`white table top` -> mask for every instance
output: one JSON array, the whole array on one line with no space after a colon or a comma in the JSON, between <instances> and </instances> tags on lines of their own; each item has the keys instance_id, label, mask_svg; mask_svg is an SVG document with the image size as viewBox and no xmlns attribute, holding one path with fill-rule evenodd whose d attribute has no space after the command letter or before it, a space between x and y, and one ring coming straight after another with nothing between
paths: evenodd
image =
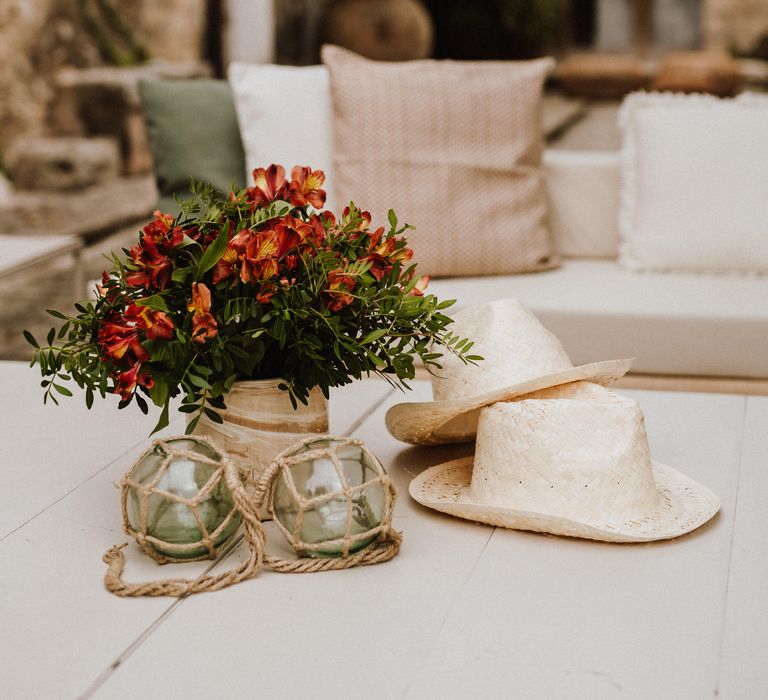
<instances>
[{"instance_id":1,"label":"white table top","mask_svg":"<svg viewBox=\"0 0 768 700\"><path fill-rule=\"evenodd\" d=\"M402 551L393 561L376 566L308 575L282 575L267 571L233 588L183 599L120 599L104 591L102 554L110 545L124 541L116 483L145 445L153 419L102 401L89 413L80 399L65 400L62 407L42 406L38 374L21 363L0 363L0 423L3 433L0 523L0 673L3 698L72 698L91 693L97 698L223 697L414 698L768 698L768 596L768 519L765 506L768 490L768 398L696 394L626 391L644 407L653 457L701 481L722 497L722 512L701 530L676 540L642 545L616 545L491 528L425 510L406 493L411 475L428 466L469 452L470 447L410 448L386 434L382 417L389 405L403 399L381 381L365 381L332 393L330 431L358 436L383 460L401 490L394 524L405 533ZM158 567L133 544L127 549L127 581L201 573L210 562ZM428 383L416 381L413 401L430 397ZM177 418L167 433L181 433L183 422ZM243 554L241 547L219 570ZM272 529L270 547L280 547Z\"/></svg>"}]
</instances>

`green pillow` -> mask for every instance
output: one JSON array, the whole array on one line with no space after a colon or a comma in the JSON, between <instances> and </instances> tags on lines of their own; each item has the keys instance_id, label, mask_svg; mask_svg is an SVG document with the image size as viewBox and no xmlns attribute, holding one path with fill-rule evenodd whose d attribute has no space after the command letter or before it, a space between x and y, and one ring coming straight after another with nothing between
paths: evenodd
<instances>
[{"instance_id":1,"label":"green pillow","mask_svg":"<svg viewBox=\"0 0 768 700\"><path fill-rule=\"evenodd\" d=\"M170 203L174 214L178 209L173 202L173 194L183 199L190 196L189 185L190 177L211 184L222 193L229 192L234 182L241 187L245 185L245 160L231 90L226 80L189 79L185 80L141 80L139 85L150 149L153 156L157 186L164 204Z\"/></svg>"}]
</instances>

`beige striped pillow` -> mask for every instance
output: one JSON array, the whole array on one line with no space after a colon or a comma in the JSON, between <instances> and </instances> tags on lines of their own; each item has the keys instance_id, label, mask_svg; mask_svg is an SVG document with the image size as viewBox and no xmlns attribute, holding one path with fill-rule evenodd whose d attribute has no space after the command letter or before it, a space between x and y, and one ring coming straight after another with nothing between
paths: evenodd
<instances>
[{"instance_id":1,"label":"beige striped pillow","mask_svg":"<svg viewBox=\"0 0 768 700\"><path fill-rule=\"evenodd\" d=\"M516 62L460 62L431 60L393 63L371 61L336 46L324 46L322 56L330 71L334 114L336 191L340 202L352 201L371 212L375 222L385 223L387 210L393 208L401 220L417 227L408 237L421 273L438 276L499 274L545 269L555 264L546 223L547 209L541 162L543 142L540 121L541 96L545 75L552 65L552 59Z\"/></svg>"}]
</instances>

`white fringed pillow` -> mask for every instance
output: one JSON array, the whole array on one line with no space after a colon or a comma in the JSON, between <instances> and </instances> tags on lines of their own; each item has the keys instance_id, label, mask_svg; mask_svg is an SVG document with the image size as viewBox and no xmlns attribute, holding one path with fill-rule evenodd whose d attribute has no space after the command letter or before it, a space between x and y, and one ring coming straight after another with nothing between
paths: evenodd
<instances>
[{"instance_id":1,"label":"white fringed pillow","mask_svg":"<svg viewBox=\"0 0 768 700\"><path fill-rule=\"evenodd\" d=\"M328 206L333 206L333 136L329 77L327 69L321 65L300 67L259 64L234 63L229 66L228 77L232 89L250 183L250 172L257 167L266 167L273 163L284 165L288 173L294 165L306 165L325 171L326 179L324 187L328 196Z\"/></svg>"},{"instance_id":2,"label":"white fringed pillow","mask_svg":"<svg viewBox=\"0 0 768 700\"><path fill-rule=\"evenodd\" d=\"M620 113L620 123L623 131L621 204L619 226L622 240L620 262L632 270L768 273L768 100L720 99L711 96L656 93L635 93L626 98Z\"/></svg>"}]
</instances>

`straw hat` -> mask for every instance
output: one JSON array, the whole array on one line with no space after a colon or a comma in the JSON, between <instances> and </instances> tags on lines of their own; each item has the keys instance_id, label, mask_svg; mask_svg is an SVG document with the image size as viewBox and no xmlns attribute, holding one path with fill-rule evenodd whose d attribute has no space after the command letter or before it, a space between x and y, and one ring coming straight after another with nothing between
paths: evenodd
<instances>
[{"instance_id":1,"label":"straw hat","mask_svg":"<svg viewBox=\"0 0 768 700\"><path fill-rule=\"evenodd\" d=\"M638 542L672 538L691 531L709 520L719 510L719 500L711 491L668 466L650 460L643 415L637 403L592 383L582 382L546 390L520 401L495 404L480 411L475 457L450 461L426 470L410 483L410 495L421 504L459 517L498 526L616 542Z\"/></svg>"},{"instance_id":2,"label":"straw hat","mask_svg":"<svg viewBox=\"0 0 768 700\"><path fill-rule=\"evenodd\" d=\"M485 358L476 365L468 365L449 352L441 359L442 369L437 377L431 377L434 401L403 403L391 407L386 415L386 424L390 433L399 440L413 444L440 444L470 441L475 439L479 409L499 401L505 401L553 386L583 380L609 385L625 374L631 365L632 359L602 361L574 367L558 339L514 299L503 299L478 306L467 308L456 314L450 329L454 334L475 341L471 352Z\"/></svg>"}]
</instances>

